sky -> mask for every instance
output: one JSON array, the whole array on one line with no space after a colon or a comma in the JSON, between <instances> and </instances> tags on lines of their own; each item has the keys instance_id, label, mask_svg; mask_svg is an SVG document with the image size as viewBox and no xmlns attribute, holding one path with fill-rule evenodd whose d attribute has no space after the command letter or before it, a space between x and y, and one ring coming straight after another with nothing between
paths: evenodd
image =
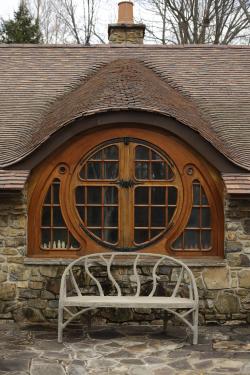
<instances>
[{"instance_id":1,"label":"sky","mask_svg":"<svg viewBox=\"0 0 250 375\"><path fill-rule=\"evenodd\" d=\"M119 0L100 0L100 8L98 12L98 22L99 26L97 30L102 37L107 43L107 31L108 27L107 27L109 23L115 23L117 20L118 6ZM6 20L13 17L13 12L18 9L18 6L21 0L0 0L0 19ZM134 20L142 20L142 9L136 3L134 6ZM77 0L80 4L82 0ZM144 12L143 16L146 14Z\"/></svg>"}]
</instances>

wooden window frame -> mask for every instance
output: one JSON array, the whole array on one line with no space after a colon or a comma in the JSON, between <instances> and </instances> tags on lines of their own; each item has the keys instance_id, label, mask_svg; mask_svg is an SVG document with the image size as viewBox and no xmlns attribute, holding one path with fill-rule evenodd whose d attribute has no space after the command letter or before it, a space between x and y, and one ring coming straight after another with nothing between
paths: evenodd
<instances>
[{"instance_id":1,"label":"wooden window frame","mask_svg":"<svg viewBox=\"0 0 250 375\"><path fill-rule=\"evenodd\" d=\"M67 142L32 171L28 189L28 256L43 258L76 258L82 255L98 252L110 251L110 249L97 242L81 229L76 211L74 196L72 189L76 184L77 171L87 157L100 145L108 144L114 140L124 138L138 140L150 144L167 155L173 161L176 172L178 195L176 210L173 219L173 224L163 237L142 249L143 252L152 252L161 253L183 258L196 257L224 257L224 220L223 197L223 185L219 173L194 150L178 138L166 132L155 128L126 125L114 127L90 132ZM204 190L210 205L211 213L213 240L213 245L210 251L177 251L172 248L172 244L185 228L191 212L192 206L190 199L192 195L192 183L195 179L199 181ZM60 196L61 207L64 220L71 234L80 243L79 250L52 250L42 249L40 245L41 239L40 229L41 221L41 209L48 189L52 182L57 177L61 182ZM133 229L124 227L124 235ZM128 211L127 215L133 215L132 210Z\"/></svg>"}]
</instances>

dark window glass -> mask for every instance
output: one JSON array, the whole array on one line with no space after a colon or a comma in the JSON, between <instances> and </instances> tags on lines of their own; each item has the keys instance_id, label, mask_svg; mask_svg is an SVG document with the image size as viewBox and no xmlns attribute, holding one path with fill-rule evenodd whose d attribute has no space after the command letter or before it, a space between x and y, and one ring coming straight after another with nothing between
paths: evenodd
<instances>
[{"instance_id":1,"label":"dark window glass","mask_svg":"<svg viewBox=\"0 0 250 375\"><path fill-rule=\"evenodd\" d=\"M84 204L85 202L85 188L86 187L78 186L75 191L76 203L77 204Z\"/></svg>"},{"instance_id":2,"label":"dark window glass","mask_svg":"<svg viewBox=\"0 0 250 375\"><path fill-rule=\"evenodd\" d=\"M101 204L102 202L102 187L87 187L87 203L90 204Z\"/></svg>"},{"instance_id":3,"label":"dark window glass","mask_svg":"<svg viewBox=\"0 0 250 375\"><path fill-rule=\"evenodd\" d=\"M151 226L154 227L165 227L166 223L166 208L164 207L152 207L151 210Z\"/></svg>"},{"instance_id":4,"label":"dark window glass","mask_svg":"<svg viewBox=\"0 0 250 375\"><path fill-rule=\"evenodd\" d=\"M184 248L187 249L199 249L200 247L200 231L198 230L185 230L184 235Z\"/></svg>"},{"instance_id":5,"label":"dark window glass","mask_svg":"<svg viewBox=\"0 0 250 375\"><path fill-rule=\"evenodd\" d=\"M118 204L118 191L116 187L104 187L104 204Z\"/></svg>"},{"instance_id":6,"label":"dark window glass","mask_svg":"<svg viewBox=\"0 0 250 375\"><path fill-rule=\"evenodd\" d=\"M75 249L79 248L79 244L77 240L70 234L69 237L69 248L71 249Z\"/></svg>"},{"instance_id":7,"label":"dark window glass","mask_svg":"<svg viewBox=\"0 0 250 375\"><path fill-rule=\"evenodd\" d=\"M207 230L203 230L201 233L201 245L202 249L207 249L211 248L211 231Z\"/></svg>"},{"instance_id":8,"label":"dark window glass","mask_svg":"<svg viewBox=\"0 0 250 375\"><path fill-rule=\"evenodd\" d=\"M79 215L83 222L84 220L85 222L85 208L82 206L77 206L77 208Z\"/></svg>"},{"instance_id":9,"label":"dark window glass","mask_svg":"<svg viewBox=\"0 0 250 375\"><path fill-rule=\"evenodd\" d=\"M106 227L110 227L117 226L118 224L118 208L116 207L110 206L112 207L104 207L104 226Z\"/></svg>"},{"instance_id":10,"label":"dark window glass","mask_svg":"<svg viewBox=\"0 0 250 375\"><path fill-rule=\"evenodd\" d=\"M193 184L193 205L200 205L200 185L198 184Z\"/></svg>"},{"instance_id":11,"label":"dark window glass","mask_svg":"<svg viewBox=\"0 0 250 375\"><path fill-rule=\"evenodd\" d=\"M182 250L183 248L183 235L180 235L175 241L172 246L174 249L178 249Z\"/></svg>"},{"instance_id":12,"label":"dark window glass","mask_svg":"<svg viewBox=\"0 0 250 375\"><path fill-rule=\"evenodd\" d=\"M102 166L101 162L88 162L87 165L87 179L100 179L102 178L102 174L101 170L102 170L101 166Z\"/></svg>"},{"instance_id":13,"label":"dark window glass","mask_svg":"<svg viewBox=\"0 0 250 375\"><path fill-rule=\"evenodd\" d=\"M53 226L58 227L65 226L65 223L62 215L61 208L59 207L53 207Z\"/></svg>"},{"instance_id":14,"label":"dark window glass","mask_svg":"<svg viewBox=\"0 0 250 375\"><path fill-rule=\"evenodd\" d=\"M106 160L104 159L111 160L118 160L119 156L118 154L118 150L117 146L113 145L108 147L107 147L103 149L103 159Z\"/></svg>"},{"instance_id":15,"label":"dark window glass","mask_svg":"<svg viewBox=\"0 0 250 375\"><path fill-rule=\"evenodd\" d=\"M110 243L117 243L118 239L118 231L115 229L104 229L103 234L103 240Z\"/></svg>"},{"instance_id":16,"label":"dark window glass","mask_svg":"<svg viewBox=\"0 0 250 375\"><path fill-rule=\"evenodd\" d=\"M147 187L137 187L135 190L135 204L148 204L149 202L149 188Z\"/></svg>"},{"instance_id":17,"label":"dark window glass","mask_svg":"<svg viewBox=\"0 0 250 375\"><path fill-rule=\"evenodd\" d=\"M152 187L151 194L151 203L154 204L161 205L165 205L166 203L166 188L164 187Z\"/></svg>"},{"instance_id":18,"label":"dark window glass","mask_svg":"<svg viewBox=\"0 0 250 375\"><path fill-rule=\"evenodd\" d=\"M134 239L137 244L143 243L149 240L148 231L149 230L136 229L134 232L135 239Z\"/></svg>"},{"instance_id":19,"label":"dark window glass","mask_svg":"<svg viewBox=\"0 0 250 375\"><path fill-rule=\"evenodd\" d=\"M210 227L211 225L210 209L208 208L202 208L202 227Z\"/></svg>"},{"instance_id":20,"label":"dark window glass","mask_svg":"<svg viewBox=\"0 0 250 375\"><path fill-rule=\"evenodd\" d=\"M59 191L60 187L59 183L54 183L53 186L53 203L55 204L59 204Z\"/></svg>"},{"instance_id":21,"label":"dark window glass","mask_svg":"<svg viewBox=\"0 0 250 375\"><path fill-rule=\"evenodd\" d=\"M166 166L165 162L155 162L151 164L152 172L152 177L153 181L154 179L158 180L162 180L166 179Z\"/></svg>"},{"instance_id":22,"label":"dark window glass","mask_svg":"<svg viewBox=\"0 0 250 375\"><path fill-rule=\"evenodd\" d=\"M42 226L51 226L51 207L49 206L44 206L42 210Z\"/></svg>"},{"instance_id":23,"label":"dark window glass","mask_svg":"<svg viewBox=\"0 0 250 375\"><path fill-rule=\"evenodd\" d=\"M42 248L46 249L51 247L51 233L50 229L42 229L41 232L41 244Z\"/></svg>"},{"instance_id":24,"label":"dark window glass","mask_svg":"<svg viewBox=\"0 0 250 375\"><path fill-rule=\"evenodd\" d=\"M175 211L175 207L168 207L168 223L170 223L170 221L171 221Z\"/></svg>"},{"instance_id":25,"label":"dark window glass","mask_svg":"<svg viewBox=\"0 0 250 375\"><path fill-rule=\"evenodd\" d=\"M104 179L110 179L108 180L115 179L118 177L118 162L105 162L104 165Z\"/></svg>"},{"instance_id":26,"label":"dark window glass","mask_svg":"<svg viewBox=\"0 0 250 375\"><path fill-rule=\"evenodd\" d=\"M200 227L200 208L192 208L189 220L187 226L187 227L191 228L195 228Z\"/></svg>"},{"instance_id":27,"label":"dark window glass","mask_svg":"<svg viewBox=\"0 0 250 375\"><path fill-rule=\"evenodd\" d=\"M102 160L102 151L99 151L95 153L90 159L91 160Z\"/></svg>"},{"instance_id":28,"label":"dark window glass","mask_svg":"<svg viewBox=\"0 0 250 375\"><path fill-rule=\"evenodd\" d=\"M100 227L101 226L102 218L102 214L101 216L102 211L101 207L88 207L87 212L87 226L93 226Z\"/></svg>"},{"instance_id":29,"label":"dark window glass","mask_svg":"<svg viewBox=\"0 0 250 375\"><path fill-rule=\"evenodd\" d=\"M147 147L141 146L137 146L136 149L136 160L149 160L149 149Z\"/></svg>"},{"instance_id":30,"label":"dark window glass","mask_svg":"<svg viewBox=\"0 0 250 375\"><path fill-rule=\"evenodd\" d=\"M150 235L151 239L157 236L161 233L162 233L162 230L160 229L151 229L151 237Z\"/></svg>"},{"instance_id":31,"label":"dark window glass","mask_svg":"<svg viewBox=\"0 0 250 375\"><path fill-rule=\"evenodd\" d=\"M101 229L91 229L91 233L92 233L97 237L101 239L102 235L102 233Z\"/></svg>"},{"instance_id":32,"label":"dark window glass","mask_svg":"<svg viewBox=\"0 0 250 375\"><path fill-rule=\"evenodd\" d=\"M148 208L146 207L135 207L135 227L147 227L149 223L148 222Z\"/></svg>"},{"instance_id":33,"label":"dark window glass","mask_svg":"<svg viewBox=\"0 0 250 375\"><path fill-rule=\"evenodd\" d=\"M44 204L51 204L51 187L49 188L44 201Z\"/></svg>"},{"instance_id":34,"label":"dark window glass","mask_svg":"<svg viewBox=\"0 0 250 375\"><path fill-rule=\"evenodd\" d=\"M202 205L208 205L208 201L204 191L201 187L201 195Z\"/></svg>"},{"instance_id":35,"label":"dark window glass","mask_svg":"<svg viewBox=\"0 0 250 375\"><path fill-rule=\"evenodd\" d=\"M53 240L52 245L53 249L66 249L68 246L68 230L66 229L54 229L53 232Z\"/></svg>"},{"instance_id":36,"label":"dark window glass","mask_svg":"<svg viewBox=\"0 0 250 375\"><path fill-rule=\"evenodd\" d=\"M163 160L158 153L157 153L153 151L152 152L152 160Z\"/></svg>"},{"instance_id":37,"label":"dark window glass","mask_svg":"<svg viewBox=\"0 0 250 375\"><path fill-rule=\"evenodd\" d=\"M176 205L177 203L177 189L174 187L169 187L168 190L168 204L171 205Z\"/></svg>"},{"instance_id":38,"label":"dark window glass","mask_svg":"<svg viewBox=\"0 0 250 375\"><path fill-rule=\"evenodd\" d=\"M149 168L148 170L149 164L146 162L136 162L135 171L135 175L137 179L141 179L141 180L150 178L149 177Z\"/></svg>"}]
</instances>

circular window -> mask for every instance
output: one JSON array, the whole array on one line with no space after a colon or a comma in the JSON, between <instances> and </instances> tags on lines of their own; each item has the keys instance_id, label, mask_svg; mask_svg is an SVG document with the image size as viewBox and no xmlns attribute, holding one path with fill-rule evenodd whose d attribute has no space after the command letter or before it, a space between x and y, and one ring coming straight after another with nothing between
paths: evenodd
<instances>
[{"instance_id":1,"label":"circular window","mask_svg":"<svg viewBox=\"0 0 250 375\"><path fill-rule=\"evenodd\" d=\"M174 164L165 153L151 144L134 139L120 139L100 145L90 152L79 164L75 172L76 176L74 189L75 205L81 224L82 229L91 237L105 246L120 249L136 249L147 246L161 237L169 228L175 213L178 197L178 190L176 184L176 177L177 171Z\"/></svg>"}]
</instances>

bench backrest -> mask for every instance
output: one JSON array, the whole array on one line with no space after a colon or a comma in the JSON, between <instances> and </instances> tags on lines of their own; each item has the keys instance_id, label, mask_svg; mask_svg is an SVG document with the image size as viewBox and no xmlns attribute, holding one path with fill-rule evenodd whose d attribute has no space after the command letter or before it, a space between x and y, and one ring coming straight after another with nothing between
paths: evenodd
<instances>
[{"instance_id":1,"label":"bench backrest","mask_svg":"<svg viewBox=\"0 0 250 375\"><path fill-rule=\"evenodd\" d=\"M158 284L162 278L164 283L171 287L171 291L169 297L176 297L176 296L188 298L198 302L198 294L195 279L192 272L185 263L169 256L164 255L147 253L118 252L98 253L84 256L77 259L70 264L65 270L62 276L60 294L60 298L65 298L73 291L79 297L84 294L82 286L88 279L88 285L95 286L96 292L91 294L98 294L105 297L105 291L103 285L103 273L113 287L114 291L112 295L123 296L122 282L115 270L124 267L130 269L129 277L130 283L134 285L133 292L133 296L138 297L145 294L145 288L142 288L143 284L143 280L142 270L147 268L147 278L151 280L151 284L148 288L148 297L153 297L157 290ZM183 295L183 286L184 284L187 292ZM102 275L101 279L99 278L100 272Z\"/></svg>"}]
</instances>

